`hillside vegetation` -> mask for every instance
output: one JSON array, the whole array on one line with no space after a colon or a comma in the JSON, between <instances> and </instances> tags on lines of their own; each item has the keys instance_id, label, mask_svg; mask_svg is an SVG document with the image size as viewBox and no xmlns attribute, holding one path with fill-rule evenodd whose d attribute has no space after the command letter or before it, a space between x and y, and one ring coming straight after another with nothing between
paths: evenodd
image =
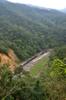
<instances>
[{"instance_id":1,"label":"hillside vegetation","mask_svg":"<svg viewBox=\"0 0 66 100\"><path fill-rule=\"evenodd\" d=\"M4 2L0 2L0 51L6 53L8 52L9 48L11 48L16 53L17 57L21 60L25 60L38 52L47 48L52 48L56 46L65 44L66 42L66 14L60 12L55 10L49 9L43 9L35 7L31 7L26 5L20 4L14 4L6 1L5 3L4 0L2 1Z\"/></svg>"},{"instance_id":2,"label":"hillside vegetation","mask_svg":"<svg viewBox=\"0 0 66 100\"><path fill-rule=\"evenodd\" d=\"M8 2L5 0L0 0L0 100L66 100L66 14L52 9L39 8L31 6L20 4L15 4ZM29 63L27 67L31 67L29 71L25 70L22 65L22 64L26 65L25 60ZM44 52L49 50L49 49L52 51L47 54L46 56L47 52L44 56ZM30 56L33 62L34 60L34 67L30 61ZM17 63L20 63L23 61L24 59L24 63L20 64L17 67ZM32 66L29 66L31 64ZM38 54L38 58L37 56Z\"/></svg>"},{"instance_id":3,"label":"hillside vegetation","mask_svg":"<svg viewBox=\"0 0 66 100\"><path fill-rule=\"evenodd\" d=\"M13 72L15 73L10 72L10 71L6 65L1 66L0 69L0 100L65 100L66 98L66 46L60 48L59 47L54 49L53 54L52 52L49 58L49 61L47 61L47 66L45 61L45 64L43 60L43 58L41 62L40 60L36 66L38 69L38 70L33 70L32 72L32 76L31 77L30 73L26 72L23 70L22 71L19 75L16 68L17 71ZM33 76L39 73L38 72L39 69L41 70L42 72L41 72L39 77ZM65 53L60 53L63 52ZM41 66L41 69L40 68ZM34 71L34 74L33 72Z\"/></svg>"}]
</instances>

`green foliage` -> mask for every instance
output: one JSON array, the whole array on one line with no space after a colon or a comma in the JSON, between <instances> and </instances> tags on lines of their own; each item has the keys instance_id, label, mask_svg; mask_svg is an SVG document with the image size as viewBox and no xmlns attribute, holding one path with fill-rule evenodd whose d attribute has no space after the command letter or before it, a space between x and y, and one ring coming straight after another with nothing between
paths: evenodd
<instances>
[{"instance_id":1,"label":"green foliage","mask_svg":"<svg viewBox=\"0 0 66 100\"><path fill-rule=\"evenodd\" d=\"M45 93L44 92L46 91L44 91L42 86L40 86L40 82L38 80L33 88L32 93L32 99L30 100L46 100Z\"/></svg>"},{"instance_id":2,"label":"green foliage","mask_svg":"<svg viewBox=\"0 0 66 100\"><path fill-rule=\"evenodd\" d=\"M33 100L38 100L36 99L41 100L39 99L43 100L44 96L45 98L44 92L46 91L44 91L40 82L34 79L29 75L27 74L23 74L19 75L15 74L15 75L9 71L8 67L5 65L3 65L0 69L0 100L17 100L15 99L24 100L30 100L28 99Z\"/></svg>"},{"instance_id":3,"label":"green foliage","mask_svg":"<svg viewBox=\"0 0 66 100\"><path fill-rule=\"evenodd\" d=\"M62 52L60 51L65 52L65 49L62 50L62 48L66 48L63 46L64 47L56 48L54 49L56 50L53 50L49 59L50 59L49 62L47 70L44 70L47 72L45 72L41 75L42 85L43 83L46 90L48 100L51 100L49 99L54 100L62 100L66 99L66 65L65 61L66 55L65 56L63 52L63 54L59 53ZM59 55L60 54L62 55ZM48 74L45 74L46 73Z\"/></svg>"},{"instance_id":4,"label":"green foliage","mask_svg":"<svg viewBox=\"0 0 66 100\"><path fill-rule=\"evenodd\" d=\"M66 46L62 46L62 47L55 48L55 49L51 55L50 57L49 64L51 68L52 72L51 70L51 76L55 77L54 76L57 78L58 77L66 77L66 58L65 60L66 56Z\"/></svg>"},{"instance_id":5,"label":"green foliage","mask_svg":"<svg viewBox=\"0 0 66 100\"><path fill-rule=\"evenodd\" d=\"M66 58L66 44L65 46L61 46L61 48L59 47L55 49L55 53L56 51L55 56L56 56L60 59L62 59L60 60L64 59L65 56Z\"/></svg>"},{"instance_id":6,"label":"green foliage","mask_svg":"<svg viewBox=\"0 0 66 100\"><path fill-rule=\"evenodd\" d=\"M12 74L9 70L7 66L8 65L2 65L4 66L0 66L0 98L1 98L6 95L9 90L10 89L12 84L11 83L12 78Z\"/></svg>"},{"instance_id":7,"label":"green foliage","mask_svg":"<svg viewBox=\"0 0 66 100\"><path fill-rule=\"evenodd\" d=\"M17 70L19 69L17 68L15 73L14 74L9 71L8 66L5 65L1 66L0 71L0 77L1 75L0 80L0 100L18 100L16 99L21 100L65 100L66 98L66 68L65 57L64 55L64 59L59 59L59 56L56 57L56 53L58 52L53 53L51 53L55 55L55 57L53 56L52 55L53 59L48 61L51 61L51 65L46 67L47 66L43 66L47 68L42 70L44 71L43 72L39 77L35 78L31 76L30 77L30 73L24 72L22 68L22 72L19 70L21 69ZM21 73L19 75L19 71L20 71Z\"/></svg>"},{"instance_id":8,"label":"green foliage","mask_svg":"<svg viewBox=\"0 0 66 100\"><path fill-rule=\"evenodd\" d=\"M14 4L7 2L5 3L0 3L0 51L7 53L9 48L11 48L15 51L16 55L21 59L19 60L25 60L38 52L47 48L52 48L56 46L65 44L66 42L66 14L62 13L58 11L52 10L52 9L48 11L48 9L40 9L35 7L25 6L27 5Z\"/></svg>"},{"instance_id":9,"label":"green foliage","mask_svg":"<svg viewBox=\"0 0 66 100\"><path fill-rule=\"evenodd\" d=\"M24 5L17 4L13 4L8 2L4 3L0 2L0 52L3 52L7 54L9 48L11 48L15 51L16 55L21 59L19 60L25 60L38 52L48 48L51 48L58 47L58 48L54 50L49 61L49 64L46 70L45 69L39 78L35 78L31 77L28 73L23 71L23 68L21 74L17 74L19 73L21 69L15 71L15 74L14 74L9 70L7 65L0 66L0 100L65 100L66 98L66 46L60 48L57 46L63 46L61 45L66 44L66 14L60 12L52 9L48 11L47 9L39 9L35 7L31 7ZM40 68L41 65L43 70L43 67L44 61L41 61L39 65L39 63L37 64ZM47 72L44 72L45 71Z\"/></svg>"},{"instance_id":10,"label":"green foliage","mask_svg":"<svg viewBox=\"0 0 66 100\"><path fill-rule=\"evenodd\" d=\"M66 77L66 64L64 64L61 60L57 59L55 59L52 63L51 67L52 66L51 76L53 77L57 77L55 78L60 77Z\"/></svg>"}]
</instances>

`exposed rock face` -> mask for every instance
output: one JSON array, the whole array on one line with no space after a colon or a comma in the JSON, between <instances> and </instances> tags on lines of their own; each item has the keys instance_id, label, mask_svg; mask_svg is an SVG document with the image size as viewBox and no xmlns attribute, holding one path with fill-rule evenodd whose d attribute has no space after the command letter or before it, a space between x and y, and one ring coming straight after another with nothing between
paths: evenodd
<instances>
[{"instance_id":1,"label":"exposed rock face","mask_svg":"<svg viewBox=\"0 0 66 100\"><path fill-rule=\"evenodd\" d=\"M13 50L9 49L8 54L7 55L3 53L0 53L0 64L3 64L1 65L6 64L7 64L12 72L13 70L14 72L14 68L15 69L17 64L17 60L18 60Z\"/></svg>"}]
</instances>

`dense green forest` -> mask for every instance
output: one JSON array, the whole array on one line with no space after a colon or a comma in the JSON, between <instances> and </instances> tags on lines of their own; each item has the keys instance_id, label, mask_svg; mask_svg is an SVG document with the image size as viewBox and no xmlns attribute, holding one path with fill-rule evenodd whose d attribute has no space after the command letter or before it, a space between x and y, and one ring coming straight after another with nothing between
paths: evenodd
<instances>
[{"instance_id":1,"label":"dense green forest","mask_svg":"<svg viewBox=\"0 0 66 100\"><path fill-rule=\"evenodd\" d=\"M27 6L29 5L18 4L14 4L6 1L5 3L5 0L1 0L0 3L0 51L3 52L7 53L9 48L12 48L20 60L25 60L33 55L38 52L47 48L52 48L57 46L62 45L66 43L66 14L63 13L52 9L43 9L35 7Z\"/></svg>"},{"instance_id":2,"label":"dense green forest","mask_svg":"<svg viewBox=\"0 0 66 100\"><path fill-rule=\"evenodd\" d=\"M13 72L9 70L9 65L3 64L0 63L0 100L66 100L66 14L56 10L50 9L40 8L22 4L15 4L8 2L5 0L0 0L0 53L2 52L6 54L8 54L8 50L11 48L15 53L20 60L22 61L27 59L33 55L39 52L47 49L51 49L49 55L44 57L36 63L33 68L35 68L29 71L25 71L22 66L18 65L18 67L16 64L16 67ZM37 75L40 71L40 73L37 77ZM37 70L38 67L38 72Z\"/></svg>"}]
</instances>

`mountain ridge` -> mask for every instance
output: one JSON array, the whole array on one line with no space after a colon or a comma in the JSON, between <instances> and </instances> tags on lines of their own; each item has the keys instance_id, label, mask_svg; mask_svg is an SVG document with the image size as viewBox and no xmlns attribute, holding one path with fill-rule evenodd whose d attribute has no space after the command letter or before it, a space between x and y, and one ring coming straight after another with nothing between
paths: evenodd
<instances>
[{"instance_id":1,"label":"mountain ridge","mask_svg":"<svg viewBox=\"0 0 66 100\"><path fill-rule=\"evenodd\" d=\"M7 51L9 48L13 49L17 56L22 60L24 60L30 57L38 52L47 48L52 48L59 45L59 44L63 44L66 43L65 36L66 36L65 32L66 34L66 14L63 13L59 11L51 9L52 10L44 9L40 9L35 7L31 7L27 5L23 4L16 4L8 2L7 2L3 4L0 4L0 50L2 50L7 53Z\"/></svg>"}]
</instances>

